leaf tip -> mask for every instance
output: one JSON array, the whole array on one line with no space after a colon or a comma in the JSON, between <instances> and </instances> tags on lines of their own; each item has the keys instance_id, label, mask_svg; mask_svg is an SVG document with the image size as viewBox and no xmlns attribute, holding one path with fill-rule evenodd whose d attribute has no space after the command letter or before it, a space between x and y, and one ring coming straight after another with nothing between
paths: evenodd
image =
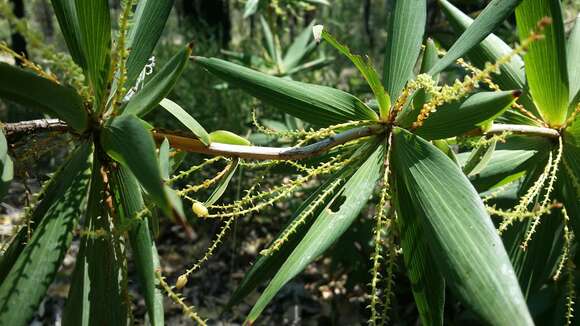
<instances>
[{"instance_id":1,"label":"leaf tip","mask_svg":"<svg viewBox=\"0 0 580 326\"><path fill-rule=\"evenodd\" d=\"M519 90L514 90L512 91L512 95L515 99L519 98L522 94L523 93L522 90L521 90L517 89Z\"/></svg>"}]
</instances>

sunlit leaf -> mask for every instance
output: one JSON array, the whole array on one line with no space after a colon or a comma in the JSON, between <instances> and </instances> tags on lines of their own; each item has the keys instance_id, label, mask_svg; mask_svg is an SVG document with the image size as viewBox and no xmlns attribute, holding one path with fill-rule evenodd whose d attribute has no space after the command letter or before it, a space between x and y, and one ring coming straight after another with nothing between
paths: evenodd
<instances>
[{"instance_id":1,"label":"sunlit leaf","mask_svg":"<svg viewBox=\"0 0 580 326\"><path fill-rule=\"evenodd\" d=\"M580 102L580 13L576 18L572 31L568 39L567 44L567 54L568 72L570 91L570 102L571 106L573 106Z\"/></svg>"},{"instance_id":2,"label":"sunlit leaf","mask_svg":"<svg viewBox=\"0 0 580 326\"><path fill-rule=\"evenodd\" d=\"M211 142L229 144L236 145L249 146L252 144L248 140L240 136L228 131L224 130L218 130L210 133L209 138Z\"/></svg>"},{"instance_id":3,"label":"sunlit leaf","mask_svg":"<svg viewBox=\"0 0 580 326\"><path fill-rule=\"evenodd\" d=\"M205 145L209 145L210 141L209 136L207 132L202 125L197 122L194 118L176 103L166 98L160 101L160 105L164 108L176 118L185 126Z\"/></svg>"},{"instance_id":4,"label":"sunlit leaf","mask_svg":"<svg viewBox=\"0 0 580 326\"><path fill-rule=\"evenodd\" d=\"M384 85L390 97L394 99L398 98L403 88L406 84L413 76L413 70L421 49L425 28L427 13L427 0L416 0L412 1L404 0L396 0L393 5L393 9L390 14L388 29L388 37L386 47L383 76Z\"/></svg>"},{"instance_id":5,"label":"sunlit leaf","mask_svg":"<svg viewBox=\"0 0 580 326\"><path fill-rule=\"evenodd\" d=\"M516 18L520 40L528 37L530 32L536 28L539 21L547 16L551 18L551 24L545 26L543 31L544 39L532 43L524 57L526 76L532 96L543 119L549 124L556 127L561 126L565 121L568 113L569 89L566 56L566 48L561 3L556 0L524 0L516 10Z\"/></svg>"},{"instance_id":6,"label":"sunlit leaf","mask_svg":"<svg viewBox=\"0 0 580 326\"><path fill-rule=\"evenodd\" d=\"M379 76L369 58L365 59L359 55L353 55L348 48L339 42L324 29L321 35L321 37L350 60L354 64L365 79L373 92L378 103L381 118L386 119L388 116L391 104L391 100L384 88L382 84Z\"/></svg>"}]
</instances>

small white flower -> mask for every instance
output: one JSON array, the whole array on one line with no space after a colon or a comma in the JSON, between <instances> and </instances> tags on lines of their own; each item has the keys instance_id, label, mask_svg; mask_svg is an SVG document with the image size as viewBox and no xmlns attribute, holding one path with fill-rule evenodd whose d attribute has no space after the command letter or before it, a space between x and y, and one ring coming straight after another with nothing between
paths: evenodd
<instances>
[{"instance_id":1,"label":"small white flower","mask_svg":"<svg viewBox=\"0 0 580 326\"><path fill-rule=\"evenodd\" d=\"M322 25L314 25L312 31L313 31L313 35L316 42L320 43L322 35L322 33L324 26Z\"/></svg>"}]
</instances>

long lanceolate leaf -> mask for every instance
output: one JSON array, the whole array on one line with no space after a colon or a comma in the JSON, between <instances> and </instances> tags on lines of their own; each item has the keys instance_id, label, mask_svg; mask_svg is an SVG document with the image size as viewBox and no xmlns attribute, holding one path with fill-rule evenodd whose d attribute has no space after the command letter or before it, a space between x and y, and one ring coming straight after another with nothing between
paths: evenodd
<instances>
[{"instance_id":1,"label":"long lanceolate leaf","mask_svg":"<svg viewBox=\"0 0 580 326\"><path fill-rule=\"evenodd\" d=\"M413 69L421 49L425 27L427 12L427 0L396 0L389 21L388 34L383 75L384 84L390 97L396 99L400 94L407 81L412 78Z\"/></svg>"},{"instance_id":2,"label":"long lanceolate leaf","mask_svg":"<svg viewBox=\"0 0 580 326\"><path fill-rule=\"evenodd\" d=\"M573 108L580 100L580 13L575 20L574 26L567 42L567 54L568 72L570 91L570 103Z\"/></svg>"},{"instance_id":3,"label":"long lanceolate leaf","mask_svg":"<svg viewBox=\"0 0 580 326\"><path fill-rule=\"evenodd\" d=\"M322 36L325 40L349 59L354 64L365 79L373 92L378 103L381 118L386 119L391 105L389 96L386 92L381 83L379 75L374 68L370 58L364 59L359 55L353 55L348 48L340 43L331 35L327 32L323 30Z\"/></svg>"},{"instance_id":4,"label":"long lanceolate leaf","mask_svg":"<svg viewBox=\"0 0 580 326\"><path fill-rule=\"evenodd\" d=\"M237 87L268 104L282 111L318 126L324 126L356 120L378 120L376 113L357 98L345 92L329 87L303 83L267 75L251 69L225 61L213 58L196 57L195 62L199 64L218 77Z\"/></svg>"},{"instance_id":5,"label":"long lanceolate leaf","mask_svg":"<svg viewBox=\"0 0 580 326\"><path fill-rule=\"evenodd\" d=\"M511 53L514 50L502 40L494 34L490 35L473 47L473 49L467 52L467 58L478 68L483 69L488 62L492 63L504 56ZM504 90L517 89L523 90L527 89L524 68L524 60L519 56L515 54L509 62L500 66L501 73L494 76L493 80ZM449 2L445 0L441 0L440 3L446 16L456 33L461 34L473 23L473 19L454 6ZM523 93L519 100L530 112L538 112L529 92L527 91Z\"/></svg>"},{"instance_id":6,"label":"long lanceolate leaf","mask_svg":"<svg viewBox=\"0 0 580 326\"><path fill-rule=\"evenodd\" d=\"M144 66L151 55L160 37L173 6L174 0L139 0L134 15L131 28L128 35L127 46L129 50L129 55L127 59L127 86L130 87L134 84Z\"/></svg>"},{"instance_id":7,"label":"long lanceolate leaf","mask_svg":"<svg viewBox=\"0 0 580 326\"><path fill-rule=\"evenodd\" d=\"M84 206L90 177L88 170L83 170L81 174L76 176L70 185L47 210L38 224L29 242L20 254L0 286L0 325L25 325L35 312L58 269L72 239L73 228L81 214ZM71 172L65 170L65 174ZM55 180L57 184L61 180ZM59 178L64 176L59 174Z\"/></svg>"},{"instance_id":8,"label":"long lanceolate leaf","mask_svg":"<svg viewBox=\"0 0 580 326\"><path fill-rule=\"evenodd\" d=\"M159 104L164 108L176 118L192 132L203 144L208 145L210 142L209 135L205 129L190 115L182 108L176 103L168 99L163 99Z\"/></svg>"},{"instance_id":9,"label":"long lanceolate leaf","mask_svg":"<svg viewBox=\"0 0 580 326\"><path fill-rule=\"evenodd\" d=\"M88 116L83 106L83 101L73 88L62 86L28 71L4 63L0 63L0 75L2 78L0 81L0 97L13 100L32 109L37 109L44 113L63 120L70 126L78 131L83 131L88 126Z\"/></svg>"},{"instance_id":10,"label":"long lanceolate leaf","mask_svg":"<svg viewBox=\"0 0 580 326\"><path fill-rule=\"evenodd\" d=\"M164 67L135 95L131 99L125 108L122 114L133 114L140 117L144 116L152 110L159 104L161 100L167 96L181 75L190 55L192 50L191 45L188 45L174 55Z\"/></svg>"},{"instance_id":11,"label":"long lanceolate leaf","mask_svg":"<svg viewBox=\"0 0 580 326\"><path fill-rule=\"evenodd\" d=\"M140 187L132 173L124 167L112 171L112 186L115 192L115 205L120 218L124 224L129 226L129 238L141 287L147 306L149 319L152 326L159 325L164 325L163 298L161 293L157 287L157 280L155 276L155 269L159 267L155 260L156 248L152 240L147 215L136 219L136 215L145 207Z\"/></svg>"},{"instance_id":12,"label":"long lanceolate leaf","mask_svg":"<svg viewBox=\"0 0 580 326\"><path fill-rule=\"evenodd\" d=\"M158 161L155 151L155 144L150 132L146 129L142 120L131 114L123 114L113 120L102 129L101 136L101 142L103 147L109 156L131 170L139 182L165 214L171 217L174 210L178 215L183 216L183 210L180 201L173 201L171 197L175 197L172 189L165 185L162 179Z\"/></svg>"},{"instance_id":13,"label":"long lanceolate leaf","mask_svg":"<svg viewBox=\"0 0 580 326\"><path fill-rule=\"evenodd\" d=\"M391 163L398 179L402 180L409 193L413 206L426 217L420 221L427 235L427 240L438 267L451 288L465 305L471 309L487 323L494 325L533 325L533 323L511 264L496 230L479 197L459 168L434 146L419 137L399 128L394 128L394 133Z\"/></svg>"},{"instance_id":14,"label":"long lanceolate leaf","mask_svg":"<svg viewBox=\"0 0 580 326\"><path fill-rule=\"evenodd\" d=\"M555 127L559 127L565 122L568 113L569 89L566 56L566 47L564 33L564 27L562 15L560 1L556 0L524 0L516 10L516 15L518 30L521 39L527 38L530 33L545 16L551 17L552 23L544 27L543 34L545 38L530 45L528 52L524 58L527 78L531 93L541 115L548 124Z\"/></svg>"},{"instance_id":15,"label":"long lanceolate leaf","mask_svg":"<svg viewBox=\"0 0 580 326\"><path fill-rule=\"evenodd\" d=\"M363 208L371 195L375 185L379 178L383 163L384 147L380 145L360 167L356 173L352 176L335 196L331 202L316 219L312 226L278 271L247 317L248 322L253 323L278 291L290 280L321 254L344 233ZM344 201L336 211L331 210L332 203L339 200L344 197Z\"/></svg>"},{"instance_id":16,"label":"long lanceolate leaf","mask_svg":"<svg viewBox=\"0 0 580 326\"><path fill-rule=\"evenodd\" d=\"M111 40L111 25L109 5L107 0L82 1L76 0L52 0L53 6L62 31L72 56L76 63L82 67L95 96L98 106L105 89L105 85L108 79L110 64Z\"/></svg>"},{"instance_id":17,"label":"long lanceolate leaf","mask_svg":"<svg viewBox=\"0 0 580 326\"><path fill-rule=\"evenodd\" d=\"M83 143L77 149L63 165L54 175L42 191L39 198L39 202L30 216L30 220L29 227L33 230L47 216L49 209L57 203L76 180L82 178L86 170L90 168L89 162L89 158L91 147L88 143ZM4 281L21 252L23 251L28 234L28 227L21 230L4 253L0 258L0 282Z\"/></svg>"},{"instance_id":18,"label":"long lanceolate leaf","mask_svg":"<svg viewBox=\"0 0 580 326\"><path fill-rule=\"evenodd\" d=\"M395 197L395 203L397 211L397 221L401 238L401 244L403 251L403 256L405 264L411 284L411 287L421 320L423 325L443 325L445 294L445 281L441 273L436 267L436 263L432 254L429 249L428 237L420 221L426 218L421 211L415 209L412 204L412 200L409 195L402 180L394 180Z\"/></svg>"},{"instance_id":19,"label":"long lanceolate leaf","mask_svg":"<svg viewBox=\"0 0 580 326\"><path fill-rule=\"evenodd\" d=\"M101 163L95 160L93 167L90 190L84 224L84 235L81 239L79 252L76 263L71 286L65 307L63 318L63 325L79 326L98 325L127 325L127 306L123 300L119 281L121 264L119 260L124 258L115 256L114 240L106 206L102 204L105 194L101 171Z\"/></svg>"},{"instance_id":20,"label":"long lanceolate leaf","mask_svg":"<svg viewBox=\"0 0 580 326\"><path fill-rule=\"evenodd\" d=\"M314 23L314 21L312 21L296 38L290 46L286 52L283 58L282 62L282 66L284 71L288 72L297 67L301 60L307 56L314 47L316 45L312 42L310 42L312 34L311 30Z\"/></svg>"},{"instance_id":21,"label":"long lanceolate leaf","mask_svg":"<svg viewBox=\"0 0 580 326\"><path fill-rule=\"evenodd\" d=\"M459 38L449 50L445 56L428 72L432 75L440 72L466 53L483 40L498 26L507 18L522 0L493 0L481 13L463 34Z\"/></svg>"}]
</instances>

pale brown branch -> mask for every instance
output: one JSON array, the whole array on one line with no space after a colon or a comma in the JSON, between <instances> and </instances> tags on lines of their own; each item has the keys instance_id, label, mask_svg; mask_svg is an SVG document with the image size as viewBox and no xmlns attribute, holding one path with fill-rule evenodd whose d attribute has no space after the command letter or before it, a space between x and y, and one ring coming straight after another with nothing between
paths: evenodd
<instances>
[{"instance_id":1,"label":"pale brown branch","mask_svg":"<svg viewBox=\"0 0 580 326\"><path fill-rule=\"evenodd\" d=\"M5 132L6 136L10 136L16 134L30 134L40 132L51 132L55 131L60 132L65 132L70 131L69 127L65 122L58 119L39 119L35 120L31 120L12 123L7 123L2 126Z\"/></svg>"},{"instance_id":2,"label":"pale brown branch","mask_svg":"<svg viewBox=\"0 0 580 326\"><path fill-rule=\"evenodd\" d=\"M211 143L208 147L197 139L165 132L154 131L153 135L157 143L161 143L166 138L172 147L183 151L201 153L216 156L236 157L245 159L264 160L299 160L320 155L328 151L334 147L364 137L379 134L385 131L387 127L380 125L367 126L354 128L324 139L318 142L302 147L272 147L250 146L234 145L219 143Z\"/></svg>"}]
</instances>

